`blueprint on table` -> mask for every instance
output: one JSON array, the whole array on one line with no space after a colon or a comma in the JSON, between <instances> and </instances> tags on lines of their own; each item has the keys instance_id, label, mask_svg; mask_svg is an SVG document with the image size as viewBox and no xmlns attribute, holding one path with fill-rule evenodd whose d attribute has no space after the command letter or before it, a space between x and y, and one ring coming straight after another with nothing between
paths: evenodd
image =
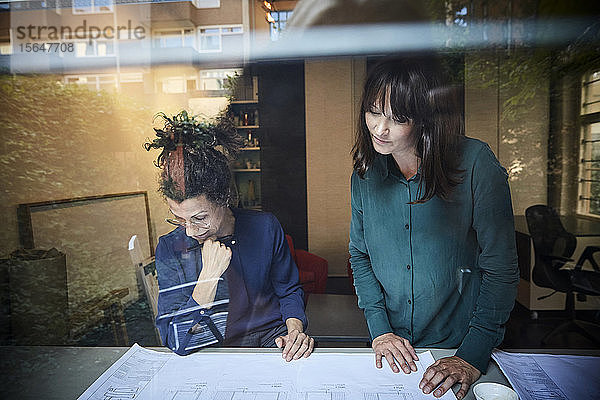
<instances>
[{"instance_id":1,"label":"blueprint on table","mask_svg":"<svg viewBox=\"0 0 600 400\"><path fill-rule=\"evenodd\" d=\"M380 369L375 368L373 354L324 353L313 353L310 357L287 363L278 353L212 353L203 351L182 357L175 354L148 350L135 344L78 398L81 400L137 399L195 400L408 400L431 399L432 395L424 395L417 386L425 369L435 360L429 351L419 354L418 371L410 374L394 373L387 367ZM456 398L450 390L441 398L448 400Z\"/></svg>"},{"instance_id":2,"label":"blueprint on table","mask_svg":"<svg viewBox=\"0 0 600 400\"><path fill-rule=\"evenodd\" d=\"M568 400L597 399L600 392L600 357L520 353L511 353L495 350L492 355L502 371L518 394L521 400L551 400L555 399Z\"/></svg>"}]
</instances>

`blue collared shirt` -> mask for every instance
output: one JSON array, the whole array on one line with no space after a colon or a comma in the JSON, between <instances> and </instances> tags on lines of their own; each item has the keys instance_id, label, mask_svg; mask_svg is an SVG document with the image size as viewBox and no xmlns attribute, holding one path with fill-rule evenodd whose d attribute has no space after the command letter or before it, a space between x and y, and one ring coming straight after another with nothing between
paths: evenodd
<instances>
[{"instance_id":1,"label":"blue collared shirt","mask_svg":"<svg viewBox=\"0 0 600 400\"><path fill-rule=\"evenodd\" d=\"M463 138L460 142L462 182L455 187L450 201L445 201L436 196L422 204L408 204L416 200L420 172L408 180L400 173L396 174L388 168L388 156L379 155L362 180L355 172L351 180L352 191L351 195L352 213L349 250L359 305L363 309L372 338L391 332L408 339L414 346L451 348L458 347L457 355L485 373L492 349L502 341L505 325L514 304L518 275L513 214L506 170L499 163L487 144L472 138Z\"/></svg>"}]
</instances>

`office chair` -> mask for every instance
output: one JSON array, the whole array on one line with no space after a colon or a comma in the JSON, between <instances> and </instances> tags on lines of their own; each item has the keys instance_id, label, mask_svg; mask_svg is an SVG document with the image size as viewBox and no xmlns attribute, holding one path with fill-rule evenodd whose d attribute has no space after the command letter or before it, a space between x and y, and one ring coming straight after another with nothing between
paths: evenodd
<instances>
[{"instance_id":1,"label":"office chair","mask_svg":"<svg viewBox=\"0 0 600 400\"><path fill-rule=\"evenodd\" d=\"M328 274L328 261L325 259L309 252L305 250L295 248L292 237L287 234L285 236L292 256L299 270L299 278L306 296L311 293L319 293L321 294L325 292Z\"/></svg>"},{"instance_id":2,"label":"office chair","mask_svg":"<svg viewBox=\"0 0 600 400\"><path fill-rule=\"evenodd\" d=\"M128 248L132 262L134 266L138 285L142 290L145 295L152 314L152 323L154 327L155 335L158 343L162 343L159 332L154 322L155 322L158 315L158 307L157 309L159 289L155 261L154 257L145 258L142 254L137 236L138 235L133 235L129 241Z\"/></svg>"},{"instance_id":3,"label":"office chair","mask_svg":"<svg viewBox=\"0 0 600 400\"><path fill-rule=\"evenodd\" d=\"M569 320L561 324L545 336L542 340L542 344L546 344L547 339L558 334L569 332L575 332L600 345L598 334L594 335L590 332L598 332L600 325L577 320L575 316L575 292L579 301L585 301L587 295L600 295L600 269L593 257L594 253L599 252L600 246L587 246L577 262L570 258L576 249L577 241L573 234L565 230L559 217L555 210L545 205L535 205L526 209L526 219L530 235L533 239L535 262L532 273L533 282L540 287L549 288L555 290L550 295L541 296L538 300L544 299L558 292L566 293L565 310L568 314ZM592 265L593 271L583 270L583 264L587 261Z\"/></svg>"}]
</instances>

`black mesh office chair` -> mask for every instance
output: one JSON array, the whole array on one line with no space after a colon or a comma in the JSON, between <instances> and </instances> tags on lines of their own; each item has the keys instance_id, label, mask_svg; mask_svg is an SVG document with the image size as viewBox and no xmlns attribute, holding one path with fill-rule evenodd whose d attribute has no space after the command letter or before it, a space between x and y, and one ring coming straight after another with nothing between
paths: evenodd
<instances>
[{"instance_id":1,"label":"black mesh office chair","mask_svg":"<svg viewBox=\"0 0 600 400\"><path fill-rule=\"evenodd\" d=\"M532 274L533 281L537 286L554 289L554 293L538 298L538 300L549 297L557 292L562 292L566 294L565 310L568 314L569 320L561 324L545 336L542 340L543 345L548 338L555 335L568 332L576 332L600 345L600 326L575 319L575 292L579 301L585 301L587 295L600 295L600 270L592 255L600 250L600 246L587 246L577 262L570 258L574 253L577 242L576 237L571 233L565 230L556 211L547 205L534 205L526 209L526 218L530 235L533 239L535 262ZM594 271L582 270L583 265L587 260L592 266Z\"/></svg>"}]
</instances>

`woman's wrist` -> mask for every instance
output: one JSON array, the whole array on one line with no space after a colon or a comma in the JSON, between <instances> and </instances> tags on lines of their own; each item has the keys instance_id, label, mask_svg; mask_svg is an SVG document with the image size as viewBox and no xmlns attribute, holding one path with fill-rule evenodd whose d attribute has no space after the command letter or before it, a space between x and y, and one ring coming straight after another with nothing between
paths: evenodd
<instances>
[{"instance_id":1,"label":"woman's wrist","mask_svg":"<svg viewBox=\"0 0 600 400\"><path fill-rule=\"evenodd\" d=\"M285 321L288 332L288 333L294 330L298 331L299 332L303 332L303 325L301 320L297 318L289 318Z\"/></svg>"},{"instance_id":2,"label":"woman's wrist","mask_svg":"<svg viewBox=\"0 0 600 400\"><path fill-rule=\"evenodd\" d=\"M194 288L192 295L192 298L200 305L207 304L213 302L215 297L218 280L215 279L204 282L198 282Z\"/></svg>"}]
</instances>

